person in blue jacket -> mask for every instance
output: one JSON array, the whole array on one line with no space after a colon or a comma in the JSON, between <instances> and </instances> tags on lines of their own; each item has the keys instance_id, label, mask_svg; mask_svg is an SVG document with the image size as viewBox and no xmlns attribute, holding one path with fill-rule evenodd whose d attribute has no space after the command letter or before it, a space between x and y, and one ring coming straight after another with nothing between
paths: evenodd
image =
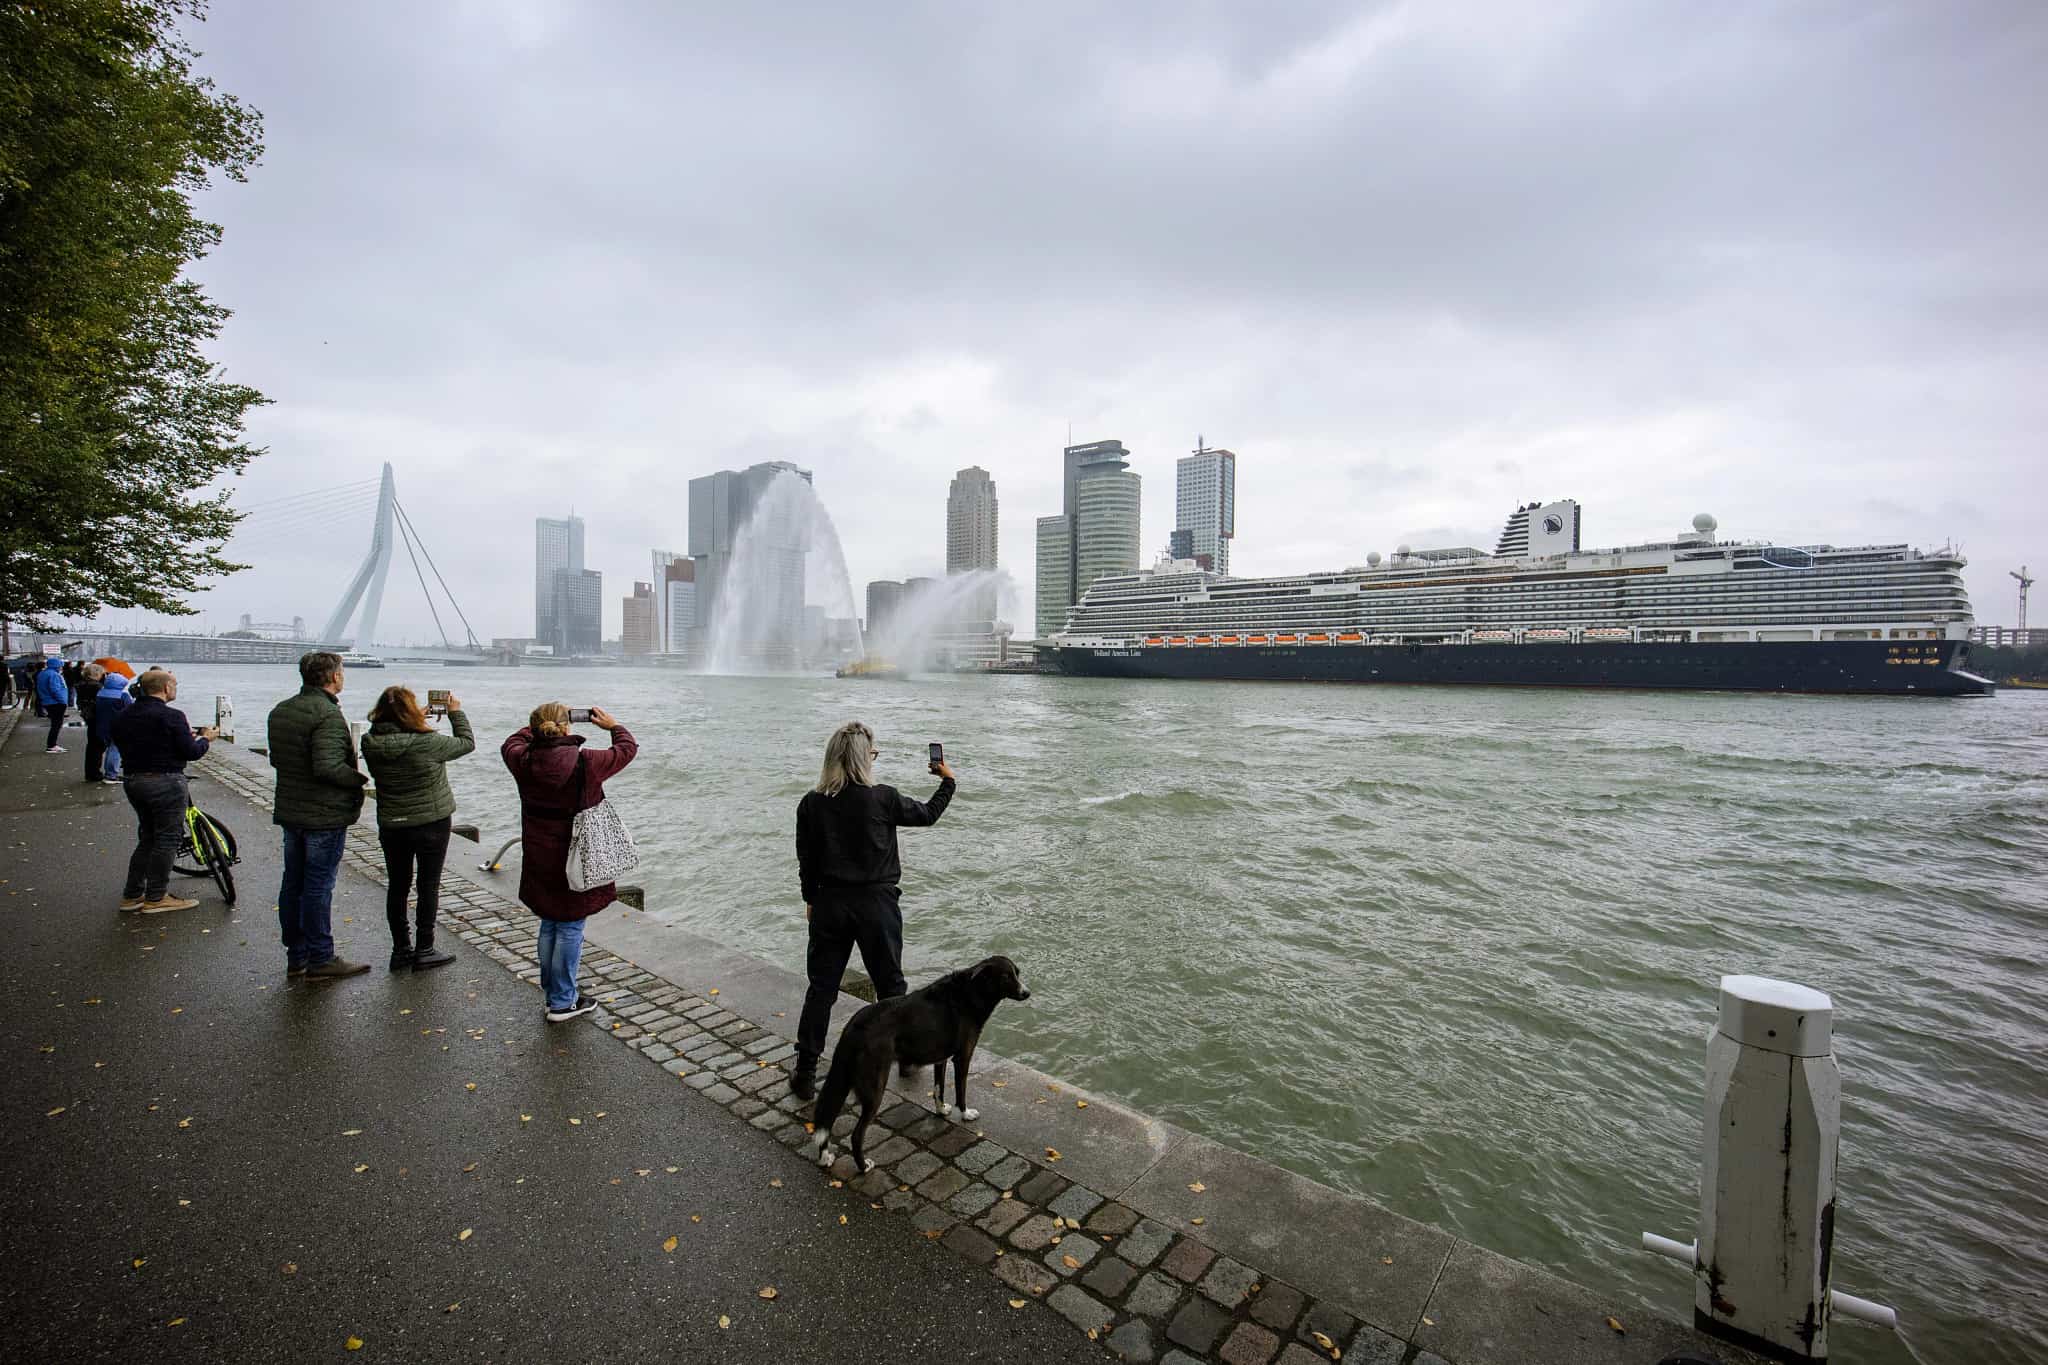
<instances>
[{"instance_id":1,"label":"person in blue jacket","mask_svg":"<svg viewBox=\"0 0 2048 1365\"><path fill-rule=\"evenodd\" d=\"M47 657L44 668L36 675L35 689L37 701L49 723L46 754L56 754L66 752L59 742L66 713L73 700L70 686L64 677L62 661L55 655Z\"/></svg>"},{"instance_id":2,"label":"person in blue jacket","mask_svg":"<svg viewBox=\"0 0 2048 1365\"><path fill-rule=\"evenodd\" d=\"M95 699L95 708L92 722L95 740L104 747L105 756L102 771L96 776L107 785L120 785L122 781L121 756L112 738L113 723L132 703L129 679L117 671L108 670Z\"/></svg>"}]
</instances>

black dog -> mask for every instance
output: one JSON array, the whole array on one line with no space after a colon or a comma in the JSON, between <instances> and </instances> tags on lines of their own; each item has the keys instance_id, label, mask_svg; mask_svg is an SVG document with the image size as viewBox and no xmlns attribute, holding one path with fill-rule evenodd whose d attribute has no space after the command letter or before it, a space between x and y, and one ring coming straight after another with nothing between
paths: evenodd
<instances>
[{"instance_id":1,"label":"black dog","mask_svg":"<svg viewBox=\"0 0 2048 1365\"><path fill-rule=\"evenodd\" d=\"M848 1145L858 1171L873 1169L863 1154L863 1139L883 1096L888 1070L893 1061L908 1076L916 1066L932 1064L941 1114L952 1112L944 1099L946 1062L953 1062L960 1118L971 1123L979 1112L966 1107L966 1075L980 1035L995 1006L1004 999L1029 1000L1012 960L995 955L966 970L951 972L919 990L868 1005L854 1015L842 1032L813 1110L814 1146L820 1166L829 1166L834 1158L829 1133L850 1091L859 1099L860 1111Z\"/></svg>"}]
</instances>

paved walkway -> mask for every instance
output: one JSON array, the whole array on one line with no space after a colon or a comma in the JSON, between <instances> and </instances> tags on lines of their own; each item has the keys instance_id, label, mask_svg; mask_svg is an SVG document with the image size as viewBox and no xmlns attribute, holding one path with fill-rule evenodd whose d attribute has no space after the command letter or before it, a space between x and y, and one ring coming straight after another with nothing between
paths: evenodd
<instances>
[{"instance_id":1,"label":"paved walkway","mask_svg":"<svg viewBox=\"0 0 2048 1365\"><path fill-rule=\"evenodd\" d=\"M577 1361L741 1357L777 1361L1101 1360L1101 1349L1044 1309L1012 1310L1013 1290L821 1174L782 1144L606 1036L608 1028L543 1023L537 994L484 953L457 941L458 963L421 977L387 974L381 886L345 871L334 914L344 953L376 962L373 974L336 984L287 986L271 908L279 873L268 818L215 780L196 783L198 799L242 836L241 908L224 910L208 882L178 879L200 908L151 918L114 909L134 823L121 791L78 781L76 752L47 759L25 725L0 745L0 910L8 929L0 1025L8 1078L0 1111L0 1294L8 1359Z\"/></svg>"}]
</instances>

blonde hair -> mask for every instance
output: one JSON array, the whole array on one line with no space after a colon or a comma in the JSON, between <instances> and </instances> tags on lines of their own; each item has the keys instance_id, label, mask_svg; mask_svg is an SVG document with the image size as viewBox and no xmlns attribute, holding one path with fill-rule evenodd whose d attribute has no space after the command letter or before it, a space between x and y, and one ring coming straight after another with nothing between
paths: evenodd
<instances>
[{"instance_id":1,"label":"blonde hair","mask_svg":"<svg viewBox=\"0 0 2048 1365\"><path fill-rule=\"evenodd\" d=\"M839 727L828 740L820 778L814 790L826 795L837 795L849 783L873 787L874 736L869 727L859 721L850 721Z\"/></svg>"},{"instance_id":2,"label":"blonde hair","mask_svg":"<svg viewBox=\"0 0 2048 1365\"><path fill-rule=\"evenodd\" d=\"M550 701L537 706L530 714L530 727L537 737L554 739L566 737L569 733L569 710L564 703Z\"/></svg>"}]
</instances>

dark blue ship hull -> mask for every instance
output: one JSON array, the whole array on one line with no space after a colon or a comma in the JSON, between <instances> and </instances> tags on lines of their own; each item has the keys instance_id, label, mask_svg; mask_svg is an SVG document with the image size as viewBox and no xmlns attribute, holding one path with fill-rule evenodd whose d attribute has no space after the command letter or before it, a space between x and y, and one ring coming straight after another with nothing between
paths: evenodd
<instances>
[{"instance_id":1,"label":"dark blue ship hull","mask_svg":"<svg viewBox=\"0 0 2048 1365\"><path fill-rule=\"evenodd\" d=\"M1368 683L1463 684L1944 696L1990 695L1995 685L1964 670L1969 647L1964 641L1882 641L1659 643L1558 641L1524 643L1090 647L1068 646L1049 651L1059 671L1073 676Z\"/></svg>"}]
</instances>

